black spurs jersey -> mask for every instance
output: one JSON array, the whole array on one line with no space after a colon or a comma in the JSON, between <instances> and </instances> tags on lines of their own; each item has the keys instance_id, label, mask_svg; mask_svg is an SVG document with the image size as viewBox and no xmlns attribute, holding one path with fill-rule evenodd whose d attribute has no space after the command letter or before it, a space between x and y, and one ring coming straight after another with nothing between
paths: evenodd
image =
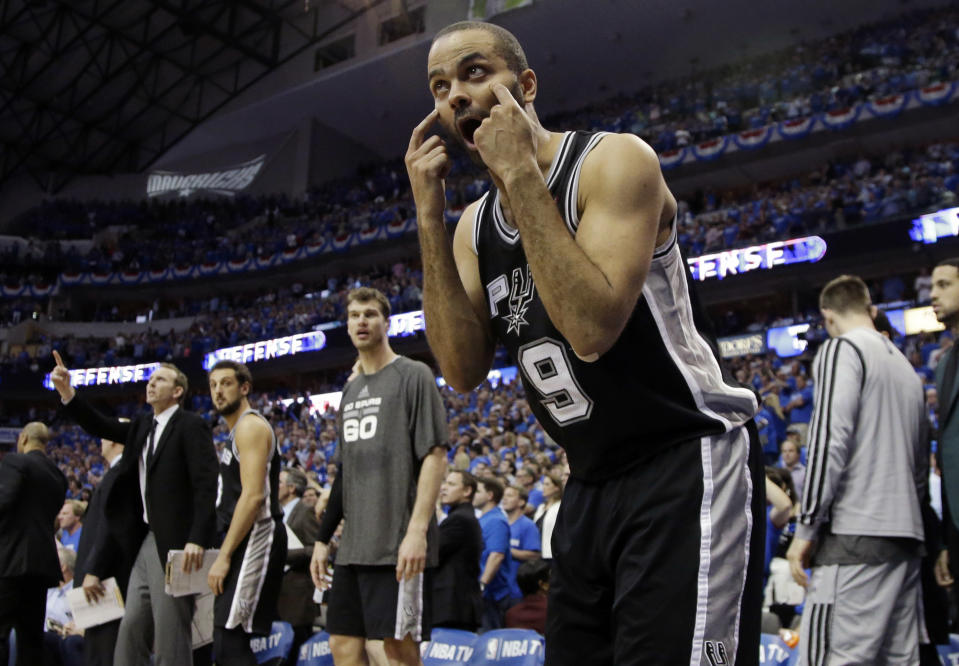
<instances>
[{"instance_id":1,"label":"black spurs jersey","mask_svg":"<svg viewBox=\"0 0 959 666\"><path fill-rule=\"evenodd\" d=\"M675 222L668 242L655 249L648 277L629 322L613 347L592 363L579 359L549 318L537 292L518 231L506 223L495 186L479 201L472 236L495 339L503 343L519 368L532 411L549 435L566 450L573 476L590 482L614 476L677 442L728 431L749 421L759 409L754 391L724 379L713 339L701 330L704 319L690 291L689 271L677 245ZM545 180L571 235L575 235L578 225L577 196L580 171L585 157L606 133L567 132Z\"/></svg>"},{"instance_id":2,"label":"black spurs jersey","mask_svg":"<svg viewBox=\"0 0 959 666\"><path fill-rule=\"evenodd\" d=\"M216 503L218 530L224 534L229 528L238 498L242 490L239 455L235 442L235 428L229 433L229 438L220 455L217 502ZM269 517L277 518L283 515L278 496L279 475L281 466L281 458L272 426L270 426L272 441L272 450L269 456L269 468L265 482L264 495L267 499L256 517L257 522ZM269 423L259 412L253 409L247 409L237 421L237 425L248 414L252 414Z\"/></svg>"}]
</instances>

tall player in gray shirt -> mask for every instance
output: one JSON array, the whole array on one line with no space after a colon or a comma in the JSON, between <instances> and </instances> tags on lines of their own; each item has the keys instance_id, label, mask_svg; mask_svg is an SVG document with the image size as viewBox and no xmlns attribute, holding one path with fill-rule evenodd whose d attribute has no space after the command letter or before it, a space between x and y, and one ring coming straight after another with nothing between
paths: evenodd
<instances>
[{"instance_id":1,"label":"tall player in gray shirt","mask_svg":"<svg viewBox=\"0 0 959 666\"><path fill-rule=\"evenodd\" d=\"M795 580L808 588L802 619L800 664L816 665L829 663L918 664L920 584L920 559L924 532L919 501L924 494L927 470L927 435L922 384L909 362L890 341L875 330L866 283L856 276L840 276L826 285L820 295L820 307L830 339L819 350L814 361L815 399L810 427L807 473L796 534L787 555ZM808 580L803 568L812 564L812 576Z\"/></svg>"},{"instance_id":2,"label":"tall player in gray shirt","mask_svg":"<svg viewBox=\"0 0 959 666\"><path fill-rule=\"evenodd\" d=\"M425 569L437 566L438 546L434 508L446 466L447 427L445 410L431 371L425 364L395 354L388 343L389 302L379 290L359 287L348 294L348 333L359 354L357 374L346 383L341 400L338 461L343 466L335 481L311 561L311 573L318 589L327 587L323 579L328 553L328 542L341 518L346 518L329 595L327 628L334 659L338 665L365 663L365 639L382 639L390 663L420 664L419 642L428 638L430 623L430 585L424 582Z\"/></svg>"}]
</instances>

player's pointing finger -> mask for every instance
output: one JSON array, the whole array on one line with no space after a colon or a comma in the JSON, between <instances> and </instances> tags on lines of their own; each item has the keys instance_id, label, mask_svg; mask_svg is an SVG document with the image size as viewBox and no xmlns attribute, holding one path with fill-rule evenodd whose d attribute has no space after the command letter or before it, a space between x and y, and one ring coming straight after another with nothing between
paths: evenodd
<instances>
[{"instance_id":1,"label":"player's pointing finger","mask_svg":"<svg viewBox=\"0 0 959 666\"><path fill-rule=\"evenodd\" d=\"M411 136L409 147L410 152L414 151L423 143L426 132L436 119L438 116L438 111L434 108L414 129Z\"/></svg>"}]
</instances>

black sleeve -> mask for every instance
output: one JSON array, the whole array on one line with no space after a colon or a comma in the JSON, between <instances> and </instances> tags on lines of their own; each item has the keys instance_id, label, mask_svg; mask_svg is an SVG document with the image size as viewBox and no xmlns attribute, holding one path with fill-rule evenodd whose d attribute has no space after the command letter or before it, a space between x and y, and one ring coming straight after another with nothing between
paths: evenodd
<instances>
[{"instance_id":1,"label":"black sleeve","mask_svg":"<svg viewBox=\"0 0 959 666\"><path fill-rule=\"evenodd\" d=\"M4 513L14 507L19 496L24 480L24 473L22 469L21 460L16 454L7 457L0 465L0 514Z\"/></svg>"},{"instance_id":2,"label":"black sleeve","mask_svg":"<svg viewBox=\"0 0 959 666\"><path fill-rule=\"evenodd\" d=\"M216 500L219 470L217 455L209 426L197 415L188 412L189 419L184 419L185 437L183 449L193 494L193 513L188 541L206 548L213 547L216 536Z\"/></svg>"},{"instance_id":3,"label":"black sleeve","mask_svg":"<svg viewBox=\"0 0 959 666\"><path fill-rule=\"evenodd\" d=\"M73 420L90 435L123 444L130 444L133 433L133 422L123 422L105 415L81 398L78 391L67 404L62 406L62 413Z\"/></svg>"},{"instance_id":4,"label":"black sleeve","mask_svg":"<svg viewBox=\"0 0 959 666\"><path fill-rule=\"evenodd\" d=\"M329 500L320 525L316 540L321 543L328 544L343 517L342 480L342 465L337 469L337 474L332 486Z\"/></svg>"}]
</instances>

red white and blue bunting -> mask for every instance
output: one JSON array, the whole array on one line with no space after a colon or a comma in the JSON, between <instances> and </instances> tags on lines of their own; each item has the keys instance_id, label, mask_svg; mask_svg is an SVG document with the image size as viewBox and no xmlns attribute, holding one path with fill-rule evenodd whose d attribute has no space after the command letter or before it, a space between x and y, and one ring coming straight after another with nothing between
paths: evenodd
<instances>
[{"instance_id":1,"label":"red white and blue bunting","mask_svg":"<svg viewBox=\"0 0 959 666\"><path fill-rule=\"evenodd\" d=\"M714 138L704 142L691 146L691 152L698 161L711 161L719 158L726 150L730 143L728 135L720 137Z\"/></svg>"},{"instance_id":2,"label":"red white and blue bunting","mask_svg":"<svg viewBox=\"0 0 959 666\"><path fill-rule=\"evenodd\" d=\"M925 106L937 106L959 100L959 82L939 82L917 90L887 96L855 104L849 107L811 115L807 117L789 119L764 126L716 138L693 146L664 151L659 155L661 168L665 170L674 169L685 164L714 160L722 156L744 150L755 150L773 142L802 139L811 133L828 130L842 131L857 123L874 119L895 117L904 111Z\"/></svg>"},{"instance_id":3,"label":"red white and blue bunting","mask_svg":"<svg viewBox=\"0 0 959 666\"><path fill-rule=\"evenodd\" d=\"M742 150L753 150L761 148L765 146L773 135L773 126L769 125L761 128L744 131L733 135L733 140L736 146Z\"/></svg>"}]
</instances>

